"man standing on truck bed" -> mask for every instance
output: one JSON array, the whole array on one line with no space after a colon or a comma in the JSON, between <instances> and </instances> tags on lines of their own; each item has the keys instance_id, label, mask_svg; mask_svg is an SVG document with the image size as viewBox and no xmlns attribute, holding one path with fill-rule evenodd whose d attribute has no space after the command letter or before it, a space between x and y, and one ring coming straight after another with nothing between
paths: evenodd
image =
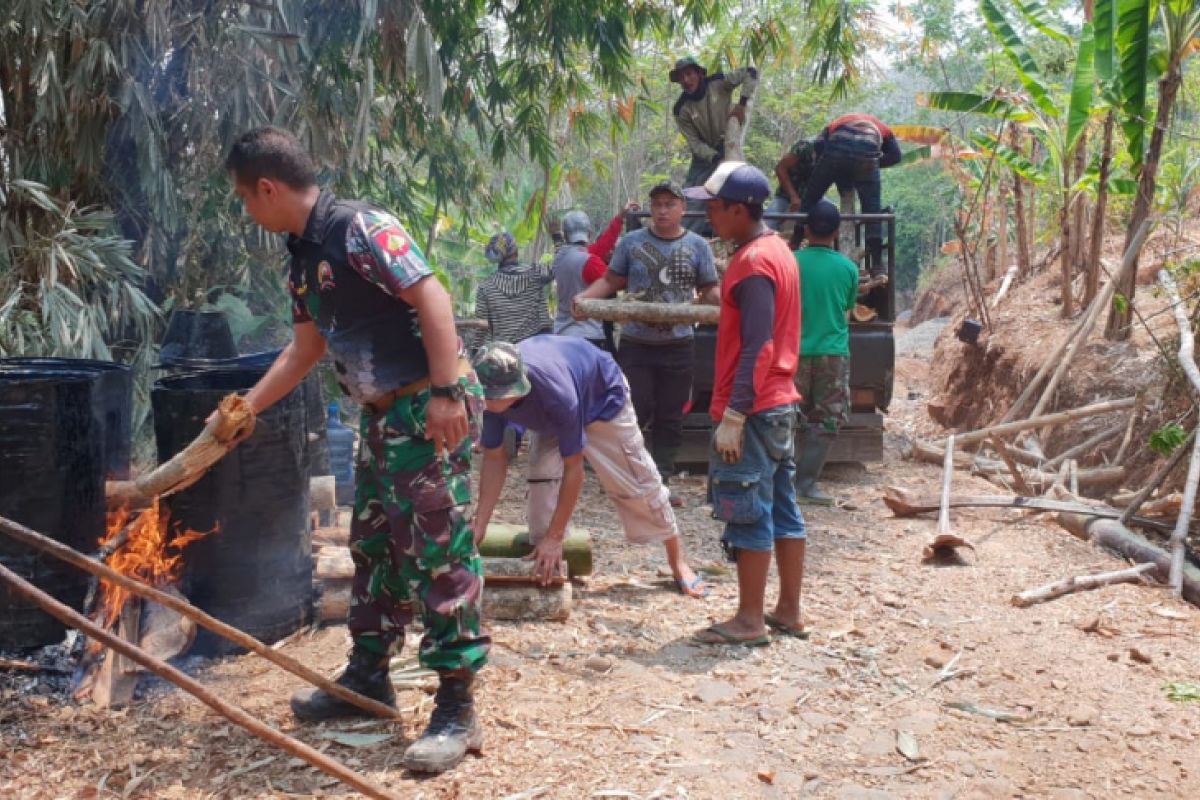
<instances>
[{"instance_id":1,"label":"man standing on truck bed","mask_svg":"<svg viewBox=\"0 0 1200 800\"><path fill-rule=\"evenodd\" d=\"M795 498L793 456L797 395L794 380L798 359L801 316L799 279L794 257L783 240L762 223L763 204L771 192L766 178L758 169L741 162L725 162L703 186L687 190L688 197L707 201L707 214L717 234L736 248L722 282L711 415L716 424L710 458L710 490L715 517L727 522L721 545L737 566L739 594L735 616L695 634L704 643L758 645L769 643L767 625L782 635L806 638L800 606L806 539L805 525ZM765 613L765 589L774 550L780 585L777 603L771 612Z\"/></svg>"},{"instance_id":2,"label":"man standing on truck bed","mask_svg":"<svg viewBox=\"0 0 1200 800\"><path fill-rule=\"evenodd\" d=\"M861 113L851 113L837 118L822 130L816 141L818 159L804 191L801 211L806 212L822 199L830 186L836 184L840 191L856 190L860 213L871 214L881 212L881 192L880 169L892 166L900 162L902 155L894 134L888 126L873 116ZM866 242L867 270L873 278L886 274L882 258L882 228L879 222L866 223Z\"/></svg>"},{"instance_id":3,"label":"man standing on truck bed","mask_svg":"<svg viewBox=\"0 0 1200 800\"><path fill-rule=\"evenodd\" d=\"M576 297L581 298L608 298L623 289L638 300L667 303L691 303L697 300L715 306L719 301L719 280L709 242L681 225L686 202L681 187L667 180L650 189L651 226L631 232L619 241L606 273ZM694 369L693 326L630 322L622 325L617 361L628 380L638 421L649 437L649 450L665 485L675 471L675 459L683 439L684 409L691 395ZM673 493L670 502L677 508L683 501Z\"/></svg>"},{"instance_id":4,"label":"man standing on truck bed","mask_svg":"<svg viewBox=\"0 0 1200 800\"><path fill-rule=\"evenodd\" d=\"M801 434L797 445L796 464L796 493L799 504L831 505L833 500L816 489L816 484L838 431L848 421L850 356L847 315L857 303L858 269L850 259L834 249L840 223L839 208L823 198L809 211L806 224L807 246L797 251L795 256L800 275L802 302L800 360L795 385L802 398Z\"/></svg>"},{"instance_id":5,"label":"man standing on truck bed","mask_svg":"<svg viewBox=\"0 0 1200 800\"><path fill-rule=\"evenodd\" d=\"M701 186L726 156L725 136L729 120L734 117L745 126L747 104L754 94L758 81L758 70L752 66L733 69L710 76L693 56L678 59L669 74L670 82L680 84L682 91L673 108L675 122L685 138L691 155L691 162L685 181L685 187ZM706 227L706 221L702 218L689 220L686 226L689 230L697 231ZM734 89L739 86L742 90L736 106L732 98ZM703 210L703 204L698 203L689 206L689 210Z\"/></svg>"}]
</instances>

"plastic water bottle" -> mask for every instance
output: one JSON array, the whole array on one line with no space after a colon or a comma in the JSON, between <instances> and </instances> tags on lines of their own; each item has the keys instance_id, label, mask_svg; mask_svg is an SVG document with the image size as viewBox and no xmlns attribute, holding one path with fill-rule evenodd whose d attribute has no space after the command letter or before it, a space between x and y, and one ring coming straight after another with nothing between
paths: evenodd
<instances>
[{"instance_id":1,"label":"plastic water bottle","mask_svg":"<svg viewBox=\"0 0 1200 800\"><path fill-rule=\"evenodd\" d=\"M356 436L353 431L340 420L338 403L332 401L328 407L327 438L329 446L330 464L331 471L335 479L337 505L352 505L354 496L354 449Z\"/></svg>"}]
</instances>

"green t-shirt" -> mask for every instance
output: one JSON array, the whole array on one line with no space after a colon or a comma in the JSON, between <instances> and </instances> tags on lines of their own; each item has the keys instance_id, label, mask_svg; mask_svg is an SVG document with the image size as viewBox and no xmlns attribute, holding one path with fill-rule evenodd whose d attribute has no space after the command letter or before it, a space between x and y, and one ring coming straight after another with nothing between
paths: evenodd
<instances>
[{"instance_id":1,"label":"green t-shirt","mask_svg":"<svg viewBox=\"0 0 1200 800\"><path fill-rule=\"evenodd\" d=\"M795 252L800 274L802 302L801 321L801 356L850 356L846 313L853 309L857 301L858 269L852 261L838 251L822 246L809 246Z\"/></svg>"}]
</instances>

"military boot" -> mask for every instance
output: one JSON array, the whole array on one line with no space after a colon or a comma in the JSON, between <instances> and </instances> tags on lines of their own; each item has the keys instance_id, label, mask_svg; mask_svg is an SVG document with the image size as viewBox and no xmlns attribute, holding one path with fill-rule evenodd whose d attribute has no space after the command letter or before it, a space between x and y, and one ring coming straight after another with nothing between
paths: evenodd
<instances>
[{"instance_id":1,"label":"military boot","mask_svg":"<svg viewBox=\"0 0 1200 800\"><path fill-rule=\"evenodd\" d=\"M881 238L870 237L866 241L866 259L868 272L872 278L886 275L886 266L883 259L883 242Z\"/></svg>"},{"instance_id":2,"label":"military boot","mask_svg":"<svg viewBox=\"0 0 1200 800\"><path fill-rule=\"evenodd\" d=\"M834 435L821 431L808 430L796 445L796 488L797 502L802 505L833 505L833 498L821 492L816 486L834 439Z\"/></svg>"},{"instance_id":3,"label":"military boot","mask_svg":"<svg viewBox=\"0 0 1200 800\"><path fill-rule=\"evenodd\" d=\"M350 654L348 664L336 683L352 691L395 708L395 695L389 674L390 656L377 654L356 645ZM348 702L315 688L300 690L292 696L290 704L296 718L304 723L345 717L362 716L370 717L369 713Z\"/></svg>"},{"instance_id":4,"label":"military boot","mask_svg":"<svg viewBox=\"0 0 1200 800\"><path fill-rule=\"evenodd\" d=\"M443 674L435 698L435 704L429 725L419 739L409 746L403 757L403 765L414 772L439 773L449 770L462 761L468 751L479 753L482 745L482 730L474 709L472 689L473 676L459 672Z\"/></svg>"}]
</instances>

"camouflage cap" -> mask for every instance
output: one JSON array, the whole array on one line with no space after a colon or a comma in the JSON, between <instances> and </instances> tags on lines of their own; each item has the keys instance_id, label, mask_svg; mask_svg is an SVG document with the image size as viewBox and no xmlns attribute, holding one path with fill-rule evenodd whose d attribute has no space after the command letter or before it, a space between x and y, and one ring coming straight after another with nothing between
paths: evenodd
<instances>
[{"instance_id":1,"label":"camouflage cap","mask_svg":"<svg viewBox=\"0 0 1200 800\"><path fill-rule=\"evenodd\" d=\"M669 81L675 83L680 83L683 70L690 68L694 68L698 70L702 76L707 76L707 70L698 61L694 56L685 56L676 61L674 67L669 73Z\"/></svg>"},{"instance_id":2,"label":"camouflage cap","mask_svg":"<svg viewBox=\"0 0 1200 800\"><path fill-rule=\"evenodd\" d=\"M675 180L665 180L657 183L649 190L648 197L653 198L660 193L668 193L680 199L685 199L683 188Z\"/></svg>"},{"instance_id":3,"label":"camouflage cap","mask_svg":"<svg viewBox=\"0 0 1200 800\"><path fill-rule=\"evenodd\" d=\"M484 389L485 398L495 400L524 397L530 392L531 386L518 348L511 343L499 341L489 343L480 348L472 357L472 365L480 383Z\"/></svg>"}]
</instances>

